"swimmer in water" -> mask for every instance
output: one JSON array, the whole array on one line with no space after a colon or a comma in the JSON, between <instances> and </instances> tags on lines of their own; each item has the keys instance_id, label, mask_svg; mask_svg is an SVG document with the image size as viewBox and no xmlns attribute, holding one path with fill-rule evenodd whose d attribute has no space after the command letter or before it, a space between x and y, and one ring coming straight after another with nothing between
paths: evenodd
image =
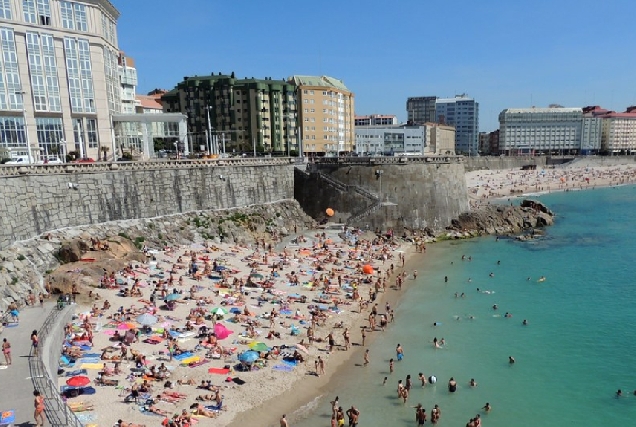
<instances>
[{"instance_id":1,"label":"swimmer in water","mask_svg":"<svg viewBox=\"0 0 636 427\"><path fill-rule=\"evenodd\" d=\"M616 393L616 398L618 398L622 396L622 390L620 389L618 389Z\"/></svg>"},{"instance_id":2,"label":"swimmer in water","mask_svg":"<svg viewBox=\"0 0 636 427\"><path fill-rule=\"evenodd\" d=\"M482 409L486 412L490 412L491 408L492 410L490 403L489 405L488 401Z\"/></svg>"},{"instance_id":3,"label":"swimmer in water","mask_svg":"<svg viewBox=\"0 0 636 427\"><path fill-rule=\"evenodd\" d=\"M471 378L470 382L469 383L471 387L476 387L477 385L477 383L474 378Z\"/></svg>"},{"instance_id":4,"label":"swimmer in water","mask_svg":"<svg viewBox=\"0 0 636 427\"><path fill-rule=\"evenodd\" d=\"M489 275L490 277L494 277L494 273L492 271Z\"/></svg>"},{"instance_id":5,"label":"swimmer in water","mask_svg":"<svg viewBox=\"0 0 636 427\"><path fill-rule=\"evenodd\" d=\"M470 282L472 282L472 279L469 277L467 281Z\"/></svg>"},{"instance_id":6,"label":"swimmer in water","mask_svg":"<svg viewBox=\"0 0 636 427\"><path fill-rule=\"evenodd\" d=\"M515 362L515 360L513 356L509 356L509 364L514 364Z\"/></svg>"},{"instance_id":7,"label":"swimmer in water","mask_svg":"<svg viewBox=\"0 0 636 427\"><path fill-rule=\"evenodd\" d=\"M530 281L531 279L531 277L529 277L528 276L527 281Z\"/></svg>"},{"instance_id":8,"label":"swimmer in water","mask_svg":"<svg viewBox=\"0 0 636 427\"><path fill-rule=\"evenodd\" d=\"M498 308L497 304L495 304L492 306L493 310L497 310Z\"/></svg>"},{"instance_id":9,"label":"swimmer in water","mask_svg":"<svg viewBox=\"0 0 636 427\"><path fill-rule=\"evenodd\" d=\"M524 325L528 325L528 322L525 318L522 323Z\"/></svg>"}]
</instances>

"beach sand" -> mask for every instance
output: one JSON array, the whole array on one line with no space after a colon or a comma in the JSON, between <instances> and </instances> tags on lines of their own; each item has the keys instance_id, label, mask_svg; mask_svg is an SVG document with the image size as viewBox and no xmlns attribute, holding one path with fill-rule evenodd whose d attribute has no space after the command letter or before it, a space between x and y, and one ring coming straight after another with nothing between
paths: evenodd
<instances>
[{"instance_id":1,"label":"beach sand","mask_svg":"<svg viewBox=\"0 0 636 427\"><path fill-rule=\"evenodd\" d=\"M582 190L619 185L631 184L636 182L636 165L632 162L621 165L615 165L609 166L599 165L592 160L584 160L552 168L540 168L533 170L510 169L506 170L485 170L473 171L466 173L466 180L471 208L477 208L493 199L497 199L560 191L571 191Z\"/></svg>"},{"instance_id":2,"label":"beach sand","mask_svg":"<svg viewBox=\"0 0 636 427\"><path fill-rule=\"evenodd\" d=\"M212 302L200 306L207 311L215 307L246 309L244 305L230 303L229 295L237 296L237 292L229 292L225 298L217 293L226 291L215 286L218 281L207 278L196 280L187 274L189 251L196 250L199 268L214 261L231 271L229 279L237 278L245 280L255 272L268 278L271 270L267 266L281 261L280 253L286 250L287 257L270 290L246 289L245 303L251 314L249 321L261 321L255 329L259 335L252 339L240 335L247 330L245 322L234 323L227 321L234 315L226 315L220 322L234 333L218 343L226 349L235 349L232 354L216 359L206 358L206 350L195 352L196 356L210 361L197 367L180 366L177 360L168 361L166 341L155 345L139 341L129 347L146 356L146 366L164 364L168 366L173 387L166 391L183 393L184 397L173 403L160 400L154 406L171 415L188 411L199 395L215 393L197 388L202 380L210 380L223 397L223 409L218 413L214 422L219 425L257 424L264 425L275 422L281 414L312 400L316 393L327 386L330 376L350 358L362 358L357 344L361 339L360 327L367 324L367 316L372 304L359 315L359 305L346 298L345 290L338 287L337 275L343 276L343 285L356 282L362 299L368 300L370 285L361 283L366 278L378 279L378 270L385 272L390 264L401 265L396 253L399 249L408 257L411 246L362 244L362 251L353 252L354 247L340 239L336 230L305 232L307 241L273 250L266 261L262 258L267 251L262 248L254 256L254 248L217 244L206 250L200 245L176 248L171 252L152 252L154 259L147 263L133 262L133 270L116 276L124 287L130 288L136 278L141 284L141 297L118 297L119 289L95 289L100 298L93 303L98 310L107 299L112 308L102 311L102 317L88 317L95 329L92 349L87 352L96 354L115 343L110 340L117 328L109 318L121 307L138 310L129 316L135 326L134 318L148 309L142 300L147 300L161 272L166 280L178 257L183 257L173 286L188 296L191 286L198 286L197 298L211 298ZM141 383L141 377L129 377L134 361L126 360L120 363L121 374L105 377L119 381L119 387L94 385L100 367L105 361L110 369L114 362L93 359L85 366L97 392L92 395L81 395L67 401L74 406L93 406L94 410L80 413L81 420L99 425L111 425L119 419L145 425L158 425L165 417L141 411L136 403L123 403L133 383ZM208 373L208 368L223 368L229 365L233 370L238 364L237 355L249 349L248 343L258 340L271 347L284 345L293 348L302 341L306 347L305 362L292 367L282 362L282 356L266 362L260 369L248 372ZM316 327L315 336L325 339L329 332L333 332L337 347L329 354L326 350L327 342L308 344L309 307L322 291L323 285L310 290L306 284L334 269L342 269L328 280L335 293L329 297L342 301L339 312L329 310L325 325ZM157 310L156 315L160 317L157 327L183 328L191 309L197 308L196 300L178 299L174 311ZM280 310L281 303L266 302L259 306L256 298L263 295L271 299L277 295L284 301L293 293L307 296L307 303L283 302L287 310L276 319L273 331L280 333L280 338L267 339L270 322L264 317L273 309ZM183 349L193 350L199 339L186 333L176 340ZM353 347L347 352L342 348L344 328L349 328ZM165 380L150 381L153 397L162 394ZM325 374L317 378L314 363L318 356L325 360ZM300 286L290 286L287 277L293 271L299 273ZM360 267L370 263L376 271L371 275L361 274ZM179 380L192 379L196 385L176 385ZM240 378L245 384L225 381L227 377ZM77 310L87 316L91 307L83 306ZM294 316L297 311L307 321L304 325ZM291 336L291 324L300 330L299 335ZM375 303L384 308L381 292ZM322 265L323 272L312 270L316 265ZM70 371L82 368L82 363L77 363ZM386 282L388 286L393 284L395 275ZM62 376L59 382L61 387L67 379ZM212 322L206 319L205 325L212 328ZM368 331L367 341L375 335ZM175 284L182 277L183 285ZM215 402L202 402L209 406ZM83 332L76 329L77 336ZM157 296L159 306L163 304Z\"/></svg>"}]
</instances>

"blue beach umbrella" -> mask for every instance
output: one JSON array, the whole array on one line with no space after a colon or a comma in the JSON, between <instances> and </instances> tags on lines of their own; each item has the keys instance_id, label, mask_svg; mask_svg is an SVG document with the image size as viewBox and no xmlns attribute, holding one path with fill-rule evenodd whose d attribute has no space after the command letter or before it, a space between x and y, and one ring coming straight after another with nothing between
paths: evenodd
<instances>
[{"instance_id":1,"label":"blue beach umbrella","mask_svg":"<svg viewBox=\"0 0 636 427\"><path fill-rule=\"evenodd\" d=\"M165 301L173 301L177 300L181 298L181 295L179 294L172 293L168 295L167 295L165 299Z\"/></svg>"},{"instance_id":2,"label":"blue beach umbrella","mask_svg":"<svg viewBox=\"0 0 636 427\"><path fill-rule=\"evenodd\" d=\"M259 359L260 357L259 353L255 351L246 351L238 356L238 360L245 363L252 363Z\"/></svg>"},{"instance_id":3,"label":"blue beach umbrella","mask_svg":"<svg viewBox=\"0 0 636 427\"><path fill-rule=\"evenodd\" d=\"M241 310L235 307L230 309L230 313L235 314L240 314L241 312Z\"/></svg>"},{"instance_id":4,"label":"blue beach umbrella","mask_svg":"<svg viewBox=\"0 0 636 427\"><path fill-rule=\"evenodd\" d=\"M140 324L146 326L155 325L153 324L157 323L158 318L148 313L144 313L136 318L136 321Z\"/></svg>"}]
</instances>

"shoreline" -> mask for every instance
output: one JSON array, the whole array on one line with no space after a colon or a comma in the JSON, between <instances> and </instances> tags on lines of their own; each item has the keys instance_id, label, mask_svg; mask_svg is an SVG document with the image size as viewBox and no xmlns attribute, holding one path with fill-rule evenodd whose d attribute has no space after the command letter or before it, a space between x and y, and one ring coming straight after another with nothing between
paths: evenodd
<instances>
[{"instance_id":1,"label":"shoreline","mask_svg":"<svg viewBox=\"0 0 636 427\"><path fill-rule=\"evenodd\" d=\"M333 393L333 389L330 385L332 379L351 369L347 362L363 361L363 350L373 343L380 335L381 331L368 332L364 348L359 343L361 337L360 330L367 323L367 319L357 313L356 321L349 329L357 331L357 337L352 335L352 348L348 351L337 351L335 356L330 357L327 374L317 379L313 375L300 381L312 380L311 388L307 384L295 389L291 389L272 397L261 405L247 412L237 414L228 427L241 427L247 425L261 425L265 427L277 427L279 418L285 413L289 422L293 424L315 412L322 399ZM415 256L422 256L427 254L415 252L414 247L405 243L400 248L405 251L405 262L404 267L396 268L396 273L392 278L393 279L402 271L410 272L423 258ZM402 300L401 296L413 282L408 276L402 289L398 291L389 286L386 292L382 292L376 301L379 307L383 307L391 296L390 292L400 292L395 294L397 298L391 302L392 309L398 308ZM413 249L406 251L404 247Z\"/></svg>"}]
</instances>

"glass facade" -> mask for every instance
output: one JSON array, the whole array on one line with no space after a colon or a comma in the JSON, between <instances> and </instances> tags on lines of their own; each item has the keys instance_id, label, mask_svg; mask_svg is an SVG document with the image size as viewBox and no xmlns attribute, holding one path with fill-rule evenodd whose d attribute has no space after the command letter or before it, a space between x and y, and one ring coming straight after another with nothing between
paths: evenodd
<instances>
[{"instance_id":1,"label":"glass facade","mask_svg":"<svg viewBox=\"0 0 636 427\"><path fill-rule=\"evenodd\" d=\"M5 80L0 79L0 110L23 110L22 93L22 88L20 80L14 33L12 29L8 28L0 28L0 37L2 53L0 60L0 71Z\"/></svg>"},{"instance_id":2,"label":"glass facade","mask_svg":"<svg viewBox=\"0 0 636 427\"><path fill-rule=\"evenodd\" d=\"M32 24L51 25L51 17L50 0L23 0L23 8L24 22Z\"/></svg>"},{"instance_id":3,"label":"glass facade","mask_svg":"<svg viewBox=\"0 0 636 427\"><path fill-rule=\"evenodd\" d=\"M9 20L12 19L10 0L0 0L0 18L7 19Z\"/></svg>"},{"instance_id":4,"label":"glass facade","mask_svg":"<svg viewBox=\"0 0 636 427\"><path fill-rule=\"evenodd\" d=\"M69 90L72 112L77 113L95 113L94 90L92 76L89 42L87 40L65 37L64 42Z\"/></svg>"},{"instance_id":5,"label":"glass facade","mask_svg":"<svg viewBox=\"0 0 636 427\"><path fill-rule=\"evenodd\" d=\"M86 10L86 6L83 4L67 1L60 1L60 9L63 28L68 29L88 32L88 24Z\"/></svg>"},{"instance_id":6,"label":"glass facade","mask_svg":"<svg viewBox=\"0 0 636 427\"><path fill-rule=\"evenodd\" d=\"M27 147L26 131L23 117L0 117L0 146L10 148Z\"/></svg>"},{"instance_id":7,"label":"glass facade","mask_svg":"<svg viewBox=\"0 0 636 427\"><path fill-rule=\"evenodd\" d=\"M42 154L47 156L62 153L63 149L61 145L65 144L62 120L61 118L36 118L37 139Z\"/></svg>"},{"instance_id":8,"label":"glass facade","mask_svg":"<svg viewBox=\"0 0 636 427\"><path fill-rule=\"evenodd\" d=\"M54 112L62 112L61 104L59 84L57 72L54 43L52 35L27 32L26 35L28 59L31 82L31 88L35 111L43 112L47 111Z\"/></svg>"}]
</instances>

